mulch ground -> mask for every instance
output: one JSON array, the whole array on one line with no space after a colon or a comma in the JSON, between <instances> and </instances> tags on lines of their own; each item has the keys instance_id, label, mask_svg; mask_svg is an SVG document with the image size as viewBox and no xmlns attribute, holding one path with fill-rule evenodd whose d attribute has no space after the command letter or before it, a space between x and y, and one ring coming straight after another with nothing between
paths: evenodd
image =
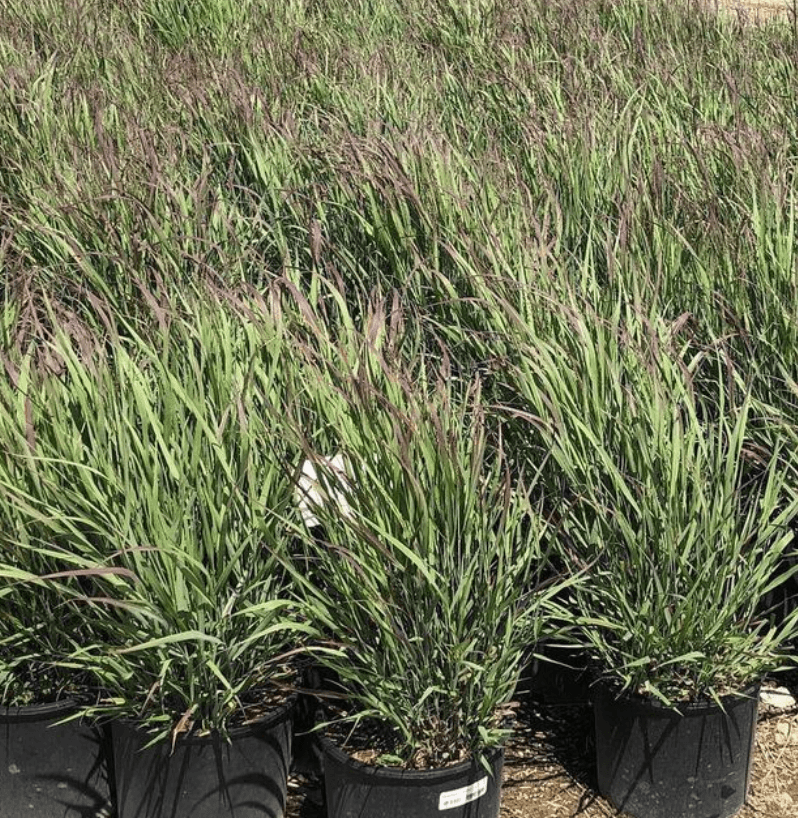
<instances>
[{"instance_id":1,"label":"mulch ground","mask_svg":"<svg viewBox=\"0 0 798 818\"><path fill-rule=\"evenodd\" d=\"M714 10L722 9L734 13L741 22L755 23L777 17L791 20L794 9L793 0L703 0L707 5Z\"/></svg>"},{"instance_id":2,"label":"mulch ground","mask_svg":"<svg viewBox=\"0 0 798 818\"><path fill-rule=\"evenodd\" d=\"M596 792L596 780L592 712L581 691L569 701L557 702L557 695L540 695L541 691L532 691L525 698L518 712L516 736L507 747L503 779L501 818L608 818L619 814ZM738 815L742 818L798 818L798 707L778 711L761 704L760 708L752 778L747 804ZM290 779L287 818L327 818L323 803L323 782L318 777L295 775ZM798 698L798 676L793 675L778 681L790 689L794 697Z\"/></svg>"}]
</instances>

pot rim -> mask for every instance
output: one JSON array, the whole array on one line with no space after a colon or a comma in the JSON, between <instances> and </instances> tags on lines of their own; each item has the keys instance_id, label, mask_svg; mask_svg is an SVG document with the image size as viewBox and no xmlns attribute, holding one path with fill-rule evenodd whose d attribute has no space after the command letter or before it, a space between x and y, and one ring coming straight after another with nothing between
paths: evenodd
<instances>
[{"instance_id":1,"label":"pot rim","mask_svg":"<svg viewBox=\"0 0 798 818\"><path fill-rule=\"evenodd\" d=\"M683 716L721 710L714 699L705 697L699 699L674 701L672 706L668 706L651 694L642 694L629 690L619 690L617 678L604 676L596 679L591 685L594 690L599 691L611 697L613 701L645 708L663 715L670 714ZM756 681L742 690L729 693L719 697L724 709L728 706L752 700L758 703L761 681Z\"/></svg>"},{"instance_id":2,"label":"pot rim","mask_svg":"<svg viewBox=\"0 0 798 818\"><path fill-rule=\"evenodd\" d=\"M421 781L429 783L456 778L468 773L476 768L485 771L474 754L465 760L454 765L423 770L407 769L366 763L353 758L333 741L322 733L318 733L317 738L325 756L330 756L334 761L351 769L368 775L372 777L389 781ZM504 745L483 749L487 761L493 767L504 754Z\"/></svg>"},{"instance_id":3,"label":"pot rim","mask_svg":"<svg viewBox=\"0 0 798 818\"><path fill-rule=\"evenodd\" d=\"M280 723L289 717L295 708L298 700L298 694L295 692L288 695L284 701L257 719L231 729L227 731L231 740L245 737L264 729L268 729ZM201 735L191 734L181 734L175 741L176 748L182 745L200 745L217 743L219 739L219 731L215 729ZM111 728L122 729L132 732L138 732L147 735L152 731L145 730L141 721L127 718L110 719Z\"/></svg>"},{"instance_id":4,"label":"pot rim","mask_svg":"<svg viewBox=\"0 0 798 818\"><path fill-rule=\"evenodd\" d=\"M75 698L67 697L53 702L14 706L0 706L0 723L10 723L42 721L59 717L64 717L77 710L80 705Z\"/></svg>"}]
</instances>

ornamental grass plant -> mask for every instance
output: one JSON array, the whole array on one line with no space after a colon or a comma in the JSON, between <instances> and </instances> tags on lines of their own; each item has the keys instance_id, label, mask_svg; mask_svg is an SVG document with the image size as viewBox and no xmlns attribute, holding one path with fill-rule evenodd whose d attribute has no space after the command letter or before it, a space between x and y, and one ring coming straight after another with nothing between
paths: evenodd
<instances>
[{"instance_id":1,"label":"ornamental grass plant","mask_svg":"<svg viewBox=\"0 0 798 818\"><path fill-rule=\"evenodd\" d=\"M70 657L92 633L91 623L82 609L69 605L80 592L72 583L47 575L39 575L30 570L33 565L66 566L58 575L77 576L90 569L74 568L77 561L70 553L39 547L35 556L18 552L27 548L14 541L13 555L7 541L13 539L5 535L0 574L0 709L26 707L70 699L77 704L86 704L90 698L91 682L87 674L76 669Z\"/></svg>"},{"instance_id":2,"label":"ornamental grass plant","mask_svg":"<svg viewBox=\"0 0 798 818\"><path fill-rule=\"evenodd\" d=\"M554 343L530 335L521 343L513 377L518 413L550 456L545 491L564 500L557 531L563 560L575 570L586 571L586 581L573 588L571 608L599 671L633 692L651 695L667 704L742 692L770 671L793 661L787 647L798 631L798 611L781 620L762 611L761 600L788 578L792 570L779 564L794 535L790 527L798 508L792 467L780 446L766 450L752 439L752 399L747 395L732 404L727 394L728 359L708 349L702 358L688 358L676 326L633 319L604 321L578 301L561 315L570 330Z\"/></svg>"},{"instance_id":3,"label":"ornamental grass plant","mask_svg":"<svg viewBox=\"0 0 798 818\"><path fill-rule=\"evenodd\" d=\"M372 288L401 291L450 342L456 363L464 370L503 358L504 337L491 336L486 357L478 349L493 320L483 298L492 288L528 299L538 321L545 321L554 280L580 289L605 316L620 296L669 321L690 312L700 342L762 327L779 304L760 295L770 290L791 302L790 265L798 116L789 89L796 86L795 40L788 26L740 27L693 2L608 2L604 0L454 1L282 3L204 1L181 16L182 3L141 1L129 6L102 0L12 0L0 9L0 202L1 292L20 285L58 296L82 315L98 296L113 303L112 319L136 320L147 307L136 280L171 294L210 274L235 287L243 281L264 289L275 277L288 276L312 301L317 273L339 278L352 311Z\"/></svg>"},{"instance_id":4,"label":"ornamental grass plant","mask_svg":"<svg viewBox=\"0 0 798 818\"><path fill-rule=\"evenodd\" d=\"M334 340L319 338L304 350L303 377L308 386L302 412L289 422L315 472L317 484L304 498L318 525L299 529L304 546L294 580L308 619L319 632L318 661L339 680L333 692L346 701L343 718L357 729L376 730L382 738L378 763L424 769L449 765L499 746L507 736L515 688L526 656L539 638L554 631L555 595L562 582L541 583L547 557L547 523L530 496L537 472L512 475L501 442L501 422L488 422L488 409L478 380L456 379L447 369L445 348L436 357L419 352L410 364L392 353L391 332L382 312L363 335L351 332Z\"/></svg>"},{"instance_id":5,"label":"ornamental grass plant","mask_svg":"<svg viewBox=\"0 0 798 818\"><path fill-rule=\"evenodd\" d=\"M94 637L93 620L84 605L74 603L85 598L90 576L102 576L107 584L132 573L124 568L99 563L94 549L76 549L64 538L52 537L36 513L19 501L37 488L37 481L30 479L35 472L36 444L31 395L42 385L34 361L38 355L32 348L27 355L15 355L13 337L20 326L19 310L7 301L2 310L3 337L0 351L6 376L0 383L0 707L19 707L46 703L67 698L85 703L91 686L88 675L77 670L69 660L72 652ZM48 356L38 356L41 364Z\"/></svg>"},{"instance_id":6,"label":"ornamental grass plant","mask_svg":"<svg viewBox=\"0 0 798 818\"><path fill-rule=\"evenodd\" d=\"M416 312L396 369L413 384L437 379L437 338L447 343L450 378L445 406L426 385L413 410L485 416L485 481L506 469L523 485L505 513L542 502L547 523L598 577L632 563L595 561L636 547L636 602L663 581L651 644L606 636L608 666L646 660L625 681L642 684L641 667L664 666L678 599L729 600L717 620L763 639L782 634L737 602L729 587L768 588L763 573L745 574L741 560L688 596L689 566L746 553L790 551L781 538L795 477L796 181L798 134L796 38L789 25L741 26L692 1L580 0L437 0L322 2L11 0L0 5L0 299L14 299L20 315L3 312L4 356L14 358L0 413L4 569L16 579L90 570L95 574L40 580L42 616L59 612L89 665L103 655L103 675L128 667L130 686L114 696L119 713L140 695L137 680L168 700L166 666L189 665L204 690L228 691L220 641L247 617L220 617L242 576L258 537L299 536L290 498L301 460L350 450L353 470L362 444L323 435L338 404L368 427L374 450L387 450L376 420L322 379L321 394L339 395L328 408L282 410L280 384L302 342L321 354L305 331L249 371L244 364L271 332L259 321L204 316L169 307L200 280L268 292L277 279L341 341L352 321L366 327L371 299L391 296ZM270 473L260 442L291 477L274 485L272 534L254 534L256 472ZM710 659L694 659L676 696L708 686ZM402 418L408 396L384 378L375 389ZM365 367L352 350L335 364L346 386ZM710 620L688 604L681 633L696 635ZM246 382L247 425L228 396ZM455 524L436 504L429 513L442 534ZM496 420L496 404L505 404L530 422ZM692 650L684 645L673 655L712 654L721 639ZM302 419L289 452L284 418ZM729 365L709 363L709 348L726 350ZM728 655L750 664L745 639ZM736 524L709 514L726 503ZM184 531L175 520L178 508L192 509ZM416 448L420 474L438 477ZM9 635L29 626L5 616ZM14 579L3 599L27 593ZM167 544L157 553L144 550L155 537ZM148 649L119 654L123 646L149 643ZM697 559L676 559L677 543ZM35 610L14 602L14 618ZM337 535L355 540L350 520ZM92 337L104 339L95 362ZM118 633L100 638L94 624Z\"/></svg>"},{"instance_id":7,"label":"ornamental grass plant","mask_svg":"<svg viewBox=\"0 0 798 818\"><path fill-rule=\"evenodd\" d=\"M186 297L169 312L159 312L160 327L146 338L132 328L108 350L99 343L85 355L62 332L51 349L63 366L61 376L29 372L33 351L23 360L15 388L3 390L6 452L0 467L1 494L25 533L24 545L39 575L55 552L71 554L86 567L81 597L70 600L67 612L78 606L88 628L72 635L71 666L91 675L98 696L89 713L135 720L159 738L191 730L222 733L248 718L248 708L260 708L294 681L289 661L301 640L302 625L293 613L281 559L287 551L290 530L278 521L287 515L294 487L280 465L288 457L285 437L273 422L272 404L284 404L283 381L287 355L282 325L255 306L244 313L207 295ZM70 625L70 617L56 616L47 626L53 634Z\"/></svg>"}]
</instances>

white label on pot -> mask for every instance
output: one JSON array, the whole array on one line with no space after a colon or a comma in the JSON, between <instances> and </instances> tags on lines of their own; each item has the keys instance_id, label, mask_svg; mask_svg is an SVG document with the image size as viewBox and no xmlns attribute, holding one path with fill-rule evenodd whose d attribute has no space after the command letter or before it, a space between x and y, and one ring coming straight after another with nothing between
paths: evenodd
<instances>
[{"instance_id":1,"label":"white label on pot","mask_svg":"<svg viewBox=\"0 0 798 818\"><path fill-rule=\"evenodd\" d=\"M458 807L482 797L487 792L488 784L488 776L484 776L482 779L468 786L446 792L440 793L438 810L442 811Z\"/></svg>"}]
</instances>

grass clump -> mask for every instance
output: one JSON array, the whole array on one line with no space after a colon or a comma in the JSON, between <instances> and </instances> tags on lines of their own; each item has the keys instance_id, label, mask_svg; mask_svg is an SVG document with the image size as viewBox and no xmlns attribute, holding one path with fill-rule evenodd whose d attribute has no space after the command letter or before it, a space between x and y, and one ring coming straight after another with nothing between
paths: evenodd
<instances>
[{"instance_id":1,"label":"grass clump","mask_svg":"<svg viewBox=\"0 0 798 818\"><path fill-rule=\"evenodd\" d=\"M287 552L291 531L277 521L287 516L292 500L292 484L280 465L288 456L283 432L273 424L273 404L285 406L285 339L280 323L253 307L246 314L208 298L185 298L181 309L163 316L159 337L145 340L133 331L108 354L100 349L86 360L63 335L53 348L65 367L62 377L47 375L5 393L15 405L17 451L6 453L0 480L5 501L27 536L35 565L46 564L54 548L79 557L94 570L85 571L81 613L91 628L75 641L70 664L91 676L98 698L90 712L136 719L161 737L174 730L225 731L275 686L293 681L289 659L303 626L293 612L281 563Z\"/></svg>"},{"instance_id":2,"label":"grass clump","mask_svg":"<svg viewBox=\"0 0 798 818\"><path fill-rule=\"evenodd\" d=\"M314 387L308 390L306 416L293 422L318 483L305 500L319 525L301 529L304 551L295 580L309 618L333 647L319 652L318 661L333 672L352 707L346 718L356 723L377 724L391 736L383 763L423 768L453 763L498 745L506 738L514 691L530 646L553 629L555 582L543 587L547 524L529 496L536 474L514 480L503 452L489 445L492 424L478 381L457 381L423 355L411 366L399 365L383 347L384 335L363 339L355 356L345 343L323 345L308 361L304 379Z\"/></svg>"},{"instance_id":3,"label":"grass clump","mask_svg":"<svg viewBox=\"0 0 798 818\"><path fill-rule=\"evenodd\" d=\"M586 581L573 589L573 612L599 670L635 692L653 695L667 703L719 696L743 690L789 660L788 645L798 630L798 610L779 621L762 609L762 600L794 572L779 565L794 537L790 527L798 508L793 478L779 448L767 451L751 441L752 403L748 395L736 406L725 403L723 359L710 355L704 360L686 361L670 326L641 327L638 337L589 313L574 312L567 319L573 332L569 342L547 343L535 338L522 348L515 377L520 417L532 424L551 459L546 495L565 494L558 539L563 560L577 571L587 570ZM716 368L717 391L712 402L694 386L702 367Z\"/></svg>"}]
</instances>

